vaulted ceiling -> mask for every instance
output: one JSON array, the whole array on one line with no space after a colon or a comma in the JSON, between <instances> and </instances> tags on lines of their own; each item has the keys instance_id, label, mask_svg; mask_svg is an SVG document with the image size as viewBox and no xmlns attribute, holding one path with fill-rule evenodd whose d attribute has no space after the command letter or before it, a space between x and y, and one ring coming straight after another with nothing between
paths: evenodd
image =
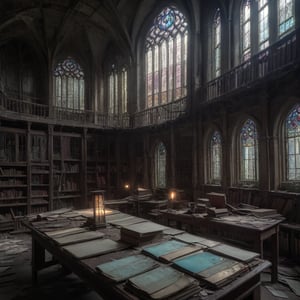
<instances>
[{"instance_id":1,"label":"vaulted ceiling","mask_svg":"<svg viewBox=\"0 0 300 300\"><path fill-rule=\"evenodd\" d=\"M101 61L108 48L111 44L121 49L127 51L129 55L132 54L132 48L131 35L133 22L137 14L143 6L144 1L134 0L127 1L123 0L0 0L0 43L3 44L14 39L19 39L26 40L35 45L47 57L51 57L59 52L61 48L77 46L84 51L89 51ZM155 1L147 1L146 8Z\"/></svg>"}]
</instances>

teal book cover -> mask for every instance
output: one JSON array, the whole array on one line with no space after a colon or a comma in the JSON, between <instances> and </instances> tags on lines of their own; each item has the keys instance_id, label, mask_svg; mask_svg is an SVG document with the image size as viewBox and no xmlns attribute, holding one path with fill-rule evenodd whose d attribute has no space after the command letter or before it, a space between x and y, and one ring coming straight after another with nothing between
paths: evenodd
<instances>
[{"instance_id":1,"label":"teal book cover","mask_svg":"<svg viewBox=\"0 0 300 300\"><path fill-rule=\"evenodd\" d=\"M222 257L208 252L199 252L179 259L174 260L174 264L183 270L185 270L190 273L195 274L196 274L212 267L218 264L219 264L225 260L226 259Z\"/></svg>"},{"instance_id":2,"label":"teal book cover","mask_svg":"<svg viewBox=\"0 0 300 300\"><path fill-rule=\"evenodd\" d=\"M159 257L165 255L169 253L185 247L189 245L185 243L175 240L170 240L160 244L144 248L143 251L146 253L153 255L153 256L158 258Z\"/></svg>"},{"instance_id":3,"label":"teal book cover","mask_svg":"<svg viewBox=\"0 0 300 300\"><path fill-rule=\"evenodd\" d=\"M157 262L150 258L143 255L135 255L119 259L109 262L98 265L95 269L99 271L107 277L117 282L118 282L145 272L154 268L158 266Z\"/></svg>"}]
</instances>

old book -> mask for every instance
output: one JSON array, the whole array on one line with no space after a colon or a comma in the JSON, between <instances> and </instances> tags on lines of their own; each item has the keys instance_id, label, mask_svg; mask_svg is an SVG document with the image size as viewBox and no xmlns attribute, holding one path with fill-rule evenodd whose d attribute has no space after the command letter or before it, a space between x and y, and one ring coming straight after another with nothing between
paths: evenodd
<instances>
[{"instance_id":1,"label":"old book","mask_svg":"<svg viewBox=\"0 0 300 300\"><path fill-rule=\"evenodd\" d=\"M169 262L175 259L194 252L201 250L203 247L199 246L191 245L178 241L174 240L168 240L170 241L163 242L157 245L152 246L144 248L143 251L145 253L163 261L164 262Z\"/></svg>"},{"instance_id":2,"label":"old book","mask_svg":"<svg viewBox=\"0 0 300 300\"><path fill-rule=\"evenodd\" d=\"M94 240L66 246L63 247L63 249L79 259L89 258L90 257L97 256L112 252L118 251L124 249L128 247L126 244L108 239L96 239L98 240Z\"/></svg>"},{"instance_id":3,"label":"old book","mask_svg":"<svg viewBox=\"0 0 300 300\"><path fill-rule=\"evenodd\" d=\"M132 256L126 257L102 264L98 265L95 270L99 271L106 278L115 282L120 282L137 275L146 272L159 266L157 262L150 258L143 255L134 255Z\"/></svg>"},{"instance_id":4,"label":"old book","mask_svg":"<svg viewBox=\"0 0 300 300\"><path fill-rule=\"evenodd\" d=\"M128 290L132 292L136 295L141 299L164 299L166 298L171 299L172 295L177 294L183 291L194 284L194 279L168 266L162 266L157 268L140 275L130 278L126 284ZM181 299L185 299L182 296Z\"/></svg>"},{"instance_id":5,"label":"old book","mask_svg":"<svg viewBox=\"0 0 300 300\"><path fill-rule=\"evenodd\" d=\"M209 251L213 252L214 253L223 255L240 261L245 262L249 262L255 258L260 256L260 254L255 252L245 250L235 247L224 244L220 244L216 246L209 249Z\"/></svg>"},{"instance_id":6,"label":"old book","mask_svg":"<svg viewBox=\"0 0 300 300\"><path fill-rule=\"evenodd\" d=\"M46 233L44 233L50 237L61 237L65 236L79 233L87 231L86 230L85 228L77 227L71 227L73 228L69 228L60 230L50 231Z\"/></svg>"},{"instance_id":7,"label":"old book","mask_svg":"<svg viewBox=\"0 0 300 300\"><path fill-rule=\"evenodd\" d=\"M178 235L174 236L174 239L188 243L193 244L200 244L207 247L211 247L215 246L219 244L219 242L212 240L208 239L198 236L187 233L185 233Z\"/></svg>"},{"instance_id":8,"label":"old book","mask_svg":"<svg viewBox=\"0 0 300 300\"><path fill-rule=\"evenodd\" d=\"M196 275L201 272L218 264L222 263L225 259L226 258L207 252L200 251L198 252L190 255L177 259L173 262L175 266L195 276Z\"/></svg>"},{"instance_id":9,"label":"old book","mask_svg":"<svg viewBox=\"0 0 300 300\"><path fill-rule=\"evenodd\" d=\"M104 234L104 233L96 231L85 231L87 232L83 232L75 234L65 236L53 237L53 240L61 246L66 245L83 242L86 241L98 239L103 238Z\"/></svg>"},{"instance_id":10,"label":"old book","mask_svg":"<svg viewBox=\"0 0 300 300\"><path fill-rule=\"evenodd\" d=\"M220 287L226 284L241 273L247 269L247 266L242 263L233 260L228 258L223 257L207 252L198 252L198 253L189 255L174 261L175 266L181 270L186 272L199 279L202 279L213 287L216 288Z\"/></svg>"},{"instance_id":11,"label":"old book","mask_svg":"<svg viewBox=\"0 0 300 300\"><path fill-rule=\"evenodd\" d=\"M165 228L166 227L152 222L147 221L142 223L125 226L121 228L121 236L123 231L126 234L138 237L156 234L157 233L162 233L162 232Z\"/></svg>"}]
</instances>

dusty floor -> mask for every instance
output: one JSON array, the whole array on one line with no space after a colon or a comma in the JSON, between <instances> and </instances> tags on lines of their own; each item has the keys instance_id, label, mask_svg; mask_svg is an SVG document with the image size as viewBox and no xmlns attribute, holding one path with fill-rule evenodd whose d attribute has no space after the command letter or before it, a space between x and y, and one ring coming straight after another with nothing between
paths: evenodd
<instances>
[{"instance_id":1,"label":"dusty floor","mask_svg":"<svg viewBox=\"0 0 300 300\"><path fill-rule=\"evenodd\" d=\"M0 276L0 300L70 300L100 300L103 299L91 290L74 274L64 274L63 270L59 265L53 266L40 272L39 273L39 283L37 287L32 287L31 282L31 238L29 234L22 234L13 237L15 238L24 240L24 244L29 250L16 256L13 267L9 270L11 275L6 277ZM263 285L270 285L270 274L264 273L262 276L261 297L262 300L284 299L285 298L274 297ZM300 300L288 287L282 284L277 284L275 288L283 291L290 300Z\"/></svg>"}]
</instances>

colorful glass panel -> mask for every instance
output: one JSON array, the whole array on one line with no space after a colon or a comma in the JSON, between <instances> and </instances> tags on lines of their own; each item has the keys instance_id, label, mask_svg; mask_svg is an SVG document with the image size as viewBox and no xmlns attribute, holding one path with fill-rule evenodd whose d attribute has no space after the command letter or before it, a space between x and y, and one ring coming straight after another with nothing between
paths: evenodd
<instances>
[{"instance_id":1,"label":"colorful glass panel","mask_svg":"<svg viewBox=\"0 0 300 300\"><path fill-rule=\"evenodd\" d=\"M244 124L241 130L240 135L240 152L241 156L240 159L241 165L240 174L240 178L242 182L254 182L258 180L258 153L257 136L257 132L256 125L254 121L249 118Z\"/></svg>"},{"instance_id":2,"label":"colorful glass panel","mask_svg":"<svg viewBox=\"0 0 300 300\"><path fill-rule=\"evenodd\" d=\"M287 164L287 181L300 181L300 104L297 104L290 112L287 117L285 122L286 132L285 134L286 138L286 142Z\"/></svg>"},{"instance_id":3,"label":"colorful glass panel","mask_svg":"<svg viewBox=\"0 0 300 300\"><path fill-rule=\"evenodd\" d=\"M55 104L57 107L80 110L84 109L84 73L80 65L73 59L73 58L69 57L64 60L58 63L53 72L54 79L53 82L53 88L55 100Z\"/></svg>"},{"instance_id":4,"label":"colorful glass panel","mask_svg":"<svg viewBox=\"0 0 300 300\"><path fill-rule=\"evenodd\" d=\"M154 20L153 24L148 32L145 43L146 53L146 90L147 106L150 107L160 105L177 99L186 96L186 82L185 77L187 75L182 73L186 72L187 42L187 21L183 14L172 5L163 9Z\"/></svg>"}]
</instances>

